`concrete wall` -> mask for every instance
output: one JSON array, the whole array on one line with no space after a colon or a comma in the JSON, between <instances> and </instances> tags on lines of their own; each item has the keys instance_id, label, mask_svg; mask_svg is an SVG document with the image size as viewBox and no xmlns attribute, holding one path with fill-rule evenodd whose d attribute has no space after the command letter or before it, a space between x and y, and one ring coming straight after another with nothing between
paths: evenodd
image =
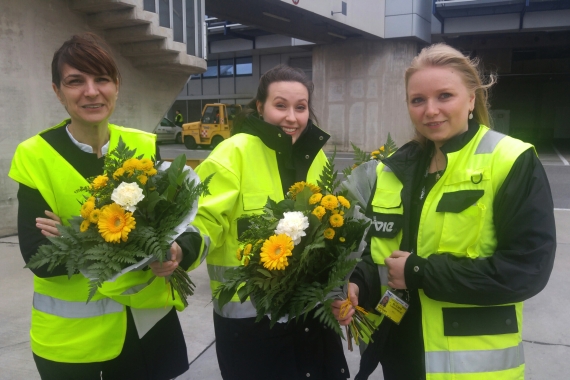
<instances>
[{"instance_id":1,"label":"concrete wall","mask_svg":"<svg viewBox=\"0 0 570 380\"><path fill-rule=\"evenodd\" d=\"M0 213L4 217L0 219L0 236L16 233L17 203L17 184L7 177L12 157L18 144L40 131L61 121L67 114L56 98L51 88L51 60L56 49L74 34L90 31L97 32L86 25L84 17L69 10L67 0L1 0L0 5ZM142 71L134 68L130 62L116 51L114 51L123 79L116 110L110 121L116 124L138 128L151 131L168 109L186 82L187 75L162 73L155 71Z\"/></svg>"},{"instance_id":2,"label":"concrete wall","mask_svg":"<svg viewBox=\"0 0 570 380\"><path fill-rule=\"evenodd\" d=\"M352 151L350 142L354 143L362 149L369 151L375 150L384 143L389 132L399 146L407 142L413 135L413 128L408 115L405 101L404 72L417 52L418 43L407 41L372 41L360 40L341 44L316 46L313 51L313 80L315 84L315 110L321 125L332 136L329 144L335 145L339 151Z\"/></svg>"}]
</instances>

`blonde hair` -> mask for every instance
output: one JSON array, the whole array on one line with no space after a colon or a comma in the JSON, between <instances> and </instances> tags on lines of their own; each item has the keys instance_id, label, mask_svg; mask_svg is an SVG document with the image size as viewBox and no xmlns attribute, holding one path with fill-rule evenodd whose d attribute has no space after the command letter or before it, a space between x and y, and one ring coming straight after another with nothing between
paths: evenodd
<instances>
[{"instance_id":1,"label":"blonde hair","mask_svg":"<svg viewBox=\"0 0 570 380\"><path fill-rule=\"evenodd\" d=\"M488 80L484 79L482 72L479 68L479 60L470 58L465 56L459 51L454 48L442 43L438 43L424 48L421 51L412 61L405 73L406 99L407 101L407 88L410 77L415 73L420 70L427 67L449 67L455 69L459 74L468 90L475 93L475 103L473 112L474 118L478 123L491 127L491 122L489 114L489 105L488 100L490 87L496 83L496 75L491 73Z\"/></svg>"}]
</instances>

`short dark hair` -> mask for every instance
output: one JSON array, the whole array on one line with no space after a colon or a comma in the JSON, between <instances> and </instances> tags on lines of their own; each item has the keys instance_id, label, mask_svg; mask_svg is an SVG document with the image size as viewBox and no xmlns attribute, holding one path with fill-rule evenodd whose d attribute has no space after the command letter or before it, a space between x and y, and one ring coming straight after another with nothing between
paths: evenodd
<instances>
[{"instance_id":1,"label":"short dark hair","mask_svg":"<svg viewBox=\"0 0 570 380\"><path fill-rule=\"evenodd\" d=\"M116 84L120 84L121 78L120 73L116 63L108 47L102 39L93 33L86 33L82 35L75 35L64 43L54 54L52 62L52 81L59 89L61 82L61 74L63 66L66 64L84 73L94 75L109 75Z\"/></svg>"},{"instance_id":2,"label":"short dark hair","mask_svg":"<svg viewBox=\"0 0 570 380\"><path fill-rule=\"evenodd\" d=\"M257 107L257 102L265 104L268 94L268 89L271 84L277 82L298 82L305 86L308 92L309 99L308 100L309 115L312 121L318 125L318 121L313 109L313 105L312 101L314 88L314 84L301 69L292 67L284 64L280 64L269 70L261 76L256 95L247 105L242 113L236 117L233 126L232 134L235 134L239 132L239 125L244 118L251 114L258 116Z\"/></svg>"}]
</instances>

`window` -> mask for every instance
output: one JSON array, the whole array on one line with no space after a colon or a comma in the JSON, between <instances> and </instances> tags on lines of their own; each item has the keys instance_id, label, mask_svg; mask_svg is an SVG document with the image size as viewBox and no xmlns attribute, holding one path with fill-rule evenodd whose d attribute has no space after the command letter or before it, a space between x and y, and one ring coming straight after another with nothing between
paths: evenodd
<instances>
[{"instance_id":1,"label":"window","mask_svg":"<svg viewBox=\"0 0 570 380\"><path fill-rule=\"evenodd\" d=\"M234 73L234 63L233 59L223 59L219 61L220 63L220 77L232 77Z\"/></svg>"},{"instance_id":2,"label":"window","mask_svg":"<svg viewBox=\"0 0 570 380\"><path fill-rule=\"evenodd\" d=\"M207 62L207 71L202 74L203 78L214 78L218 76L218 61L216 60L211 60Z\"/></svg>"},{"instance_id":3,"label":"window","mask_svg":"<svg viewBox=\"0 0 570 380\"><path fill-rule=\"evenodd\" d=\"M248 76L252 75L252 57L239 57L241 58L236 58L236 68L235 73L236 71L236 76Z\"/></svg>"}]
</instances>

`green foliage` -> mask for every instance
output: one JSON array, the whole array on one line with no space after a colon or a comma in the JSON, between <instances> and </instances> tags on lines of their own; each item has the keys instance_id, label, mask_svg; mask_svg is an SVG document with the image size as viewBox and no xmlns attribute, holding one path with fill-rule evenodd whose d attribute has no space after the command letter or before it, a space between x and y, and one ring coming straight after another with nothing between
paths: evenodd
<instances>
[{"instance_id":1,"label":"green foliage","mask_svg":"<svg viewBox=\"0 0 570 380\"><path fill-rule=\"evenodd\" d=\"M133 215L137 225L129 232L127 240L116 243L106 242L100 234L96 224L90 224L86 231L81 232L80 227L84 219L78 215L72 218L67 226L58 225L60 236L48 238L52 244L40 246L37 252L25 267L36 268L48 265L48 272L59 266L65 266L69 277L81 271L90 279L89 286L88 301L92 298L105 281L109 280L125 268L151 256L160 262L170 259L169 249L175 235L175 230L185 219L201 195L209 195L208 186L211 176L201 183L186 179L186 158L183 154L176 158L166 170L158 170L155 175L148 175L149 171L141 168L119 175L115 178L113 174L123 167L124 162L135 157L136 151L128 148L120 137L117 147L106 156L103 169L108 178L107 185L96 190L92 185L79 188L78 192L87 193L95 198L96 207L101 208L112 203L111 195L121 182L136 182L143 190L144 197L137 205ZM169 280L187 305L186 298L193 293L194 285L184 270L176 270ZM143 183L139 177L147 174L147 182ZM152 165L159 168L160 162Z\"/></svg>"},{"instance_id":2,"label":"green foliage","mask_svg":"<svg viewBox=\"0 0 570 380\"><path fill-rule=\"evenodd\" d=\"M361 149L353 143L351 142L352 147L354 152L354 157L355 163L352 167L348 167L343 170L343 173L346 177L351 174L352 170L356 167L368 161L373 160L382 160L386 158L396 151L398 148L395 142L391 136L388 132L386 143L377 150L369 153Z\"/></svg>"},{"instance_id":3,"label":"green foliage","mask_svg":"<svg viewBox=\"0 0 570 380\"><path fill-rule=\"evenodd\" d=\"M338 206L333 208L329 205L324 214L318 217L313 213L320 202L310 200L316 190L312 185L295 184L285 200L278 202L268 199L262 214L246 216L250 226L239 238L243 265L227 270L225 274L226 280L215 290L214 295L220 308L229 302L236 293L242 303L250 297L256 308L258 322L266 315L271 314L271 327L282 317L288 316L288 320L306 318L313 312L315 318L341 335L343 334L330 308L333 301L330 294L343 286L359 259L348 258L358 247L368 224L368 220L351 218L354 205L338 202ZM309 226L304 229L305 236L294 246L291 256L287 257L288 263L284 270L270 269L260 262L263 243L274 234L280 220L286 217L291 212L301 212L307 219ZM323 195L333 195L337 197L342 194L334 192L339 183L335 169L334 154L329 163L324 167L318 184ZM333 215L344 215L342 225L333 227L330 220ZM331 238L325 238L324 231L332 228L335 235ZM251 244L251 252L246 254L244 248Z\"/></svg>"}]
</instances>

